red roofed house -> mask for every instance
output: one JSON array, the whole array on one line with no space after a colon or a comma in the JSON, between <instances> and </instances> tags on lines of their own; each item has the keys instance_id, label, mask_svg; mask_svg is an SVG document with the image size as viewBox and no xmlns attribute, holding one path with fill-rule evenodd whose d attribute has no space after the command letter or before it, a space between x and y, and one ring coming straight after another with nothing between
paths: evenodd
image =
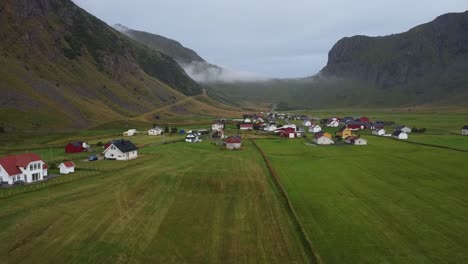
<instances>
[{"instance_id":1,"label":"red roofed house","mask_svg":"<svg viewBox=\"0 0 468 264\"><path fill-rule=\"evenodd\" d=\"M60 169L60 173L63 174L74 173L75 169L75 164L71 161L64 161L57 167Z\"/></svg>"},{"instance_id":2,"label":"red roofed house","mask_svg":"<svg viewBox=\"0 0 468 264\"><path fill-rule=\"evenodd\" d=\"M289 138L293 138L300 137L300 132L296 132L296 130L294 128L290 127L285 127L287 128L279 129L280 136Z\"/></svg>"},{"instance_id":3,"label":"red roofed house","mask_svg":"<svg viewBox=\"0 0 468 264\"><path fill-rule=\"evenodd\" d=\"M231 150L240 149L242 145L241 144L241 138L236 136L232 136L234 137L228 137L224 142L226 146L226 148Z\"/></svg>"},{"instance_id":4,"label":"red roofed house","mask_svg":"<svg viewBox=\"0 0 468 264\"><path fill-rule=\"evenodd\" d=\"M47 171L48 167L45 163L40 156L34 153L27 153L25 154L13 155L0 158L0 178L1 182L5 182L9 184L13 184L18 181L21 181L29 183L42 180L47 176Z\"/></svg>"},{"instance_id":5,"label":"red roofed house","mask_svg":"<svg viewBox=\"0 0 468 264\"><path fill-rule=\"evenodd\" d=\"M360 118L357 120L364 123L366 123L370 122L370 119L364 116Z\"/></svg>"},{"instance_id":6,"label":"red roofed house","mask_svg":"<svg viewBox=\"0 0 468 264\"><path fill-rule=\"evenodd\" d=\"M240 126L240 130L253 130L253 124L251 123L241 123Z\"/></svg>"}]
</instances>

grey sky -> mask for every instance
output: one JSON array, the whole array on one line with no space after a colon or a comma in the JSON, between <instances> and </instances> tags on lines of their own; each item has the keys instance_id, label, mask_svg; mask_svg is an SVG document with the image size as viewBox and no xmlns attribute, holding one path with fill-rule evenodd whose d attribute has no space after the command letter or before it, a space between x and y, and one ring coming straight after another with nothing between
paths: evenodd
<instances>
[{"instance_id":1,"label":"grey sky","mask_svg":"<svg viewBox=\"0 0 468 264\"><path fill-rule=\"evenodd\" d=\"M340 38L359 34L375 36L403 32L419 24L431 21L437 16L449 12L462 12L468 10L468 0L391 0L334 0L324 1L300 0L169 0L72 0L77 4L89 12L111 25L119 23L131 28L158 34L177 40L185 46L193 49L209 62L232 69L273 77L303 77L317 73L326 64L328 51Z\"/></svg>"}]
</instances>

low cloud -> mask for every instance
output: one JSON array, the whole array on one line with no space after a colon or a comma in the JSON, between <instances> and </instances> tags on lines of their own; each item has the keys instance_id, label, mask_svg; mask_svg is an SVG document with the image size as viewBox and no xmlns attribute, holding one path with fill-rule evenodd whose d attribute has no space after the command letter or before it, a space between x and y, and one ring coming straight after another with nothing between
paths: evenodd
<instances>
[{"instance_id":1,"label":"low cloud","mask_svg":"<svg viewBox=\"0 0 468 264\"><path fill-rule=\"evenodd\" d=\"M192 61L191 63L187 63L179 62L179 63L188 75L194 80L201 83L207 83L224 82L228 83L237 82L256 82L267 81L272 78L249 72L232 70L227 68L223 68L204 62Z\"/></svg>"}]
</instances>

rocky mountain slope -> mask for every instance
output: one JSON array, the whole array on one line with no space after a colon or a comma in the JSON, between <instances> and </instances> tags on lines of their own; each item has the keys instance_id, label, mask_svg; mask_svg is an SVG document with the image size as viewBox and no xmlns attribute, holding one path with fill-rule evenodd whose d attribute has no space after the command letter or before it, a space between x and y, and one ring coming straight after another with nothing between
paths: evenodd
<instances>
[{"instance_id":1,"label":"rocky mountain slope","mask_svg":"<svg viewBox=\"0 0 468 264\"><path fill-rule=\"evenodd\" d=\"M381 37L356 36L342 39L336 43L329 53L328 63L322 71L323 75L363 81L379 90L390 90L395 89L404 93L416 100L418 96L429 102L466 92L468 88L468 31L468 11L463 13L452 13L443 15L430 22L416 27L404 33Z\"/></svg>"},{"instance_id":2,"label":"rocky mountain slope","mask_svg":"<svg viewBox=\"0 0 468 264\"><path fill-rule=\"evenodd\" d=\"M188 76L176 61L166 54L146 47L120 33L80 8L69 0L2 0L0 4L0 90L0 126L10 129L17 127L41 128L45 127L80 128L108 121L136 116L165 105L169 105L189 96L201 94L203 89Z\"/></svg>"},{"instance_id":3,"label":"rocky mountain slope","mask_svg":"<svg viewBox=\"0 0 468 264\"><path fill-rule=\"evenodd\" d=\"M113 27L136 41L152 49L166 54L174 58L192 79L202 83L209 83L226 80L225 75L229 74L226 70L216 65L210 63L206 61L193 50L184 46L179 42L160 35L132 29L120 24L118 24Z\"/></svg>"}]
</instances>

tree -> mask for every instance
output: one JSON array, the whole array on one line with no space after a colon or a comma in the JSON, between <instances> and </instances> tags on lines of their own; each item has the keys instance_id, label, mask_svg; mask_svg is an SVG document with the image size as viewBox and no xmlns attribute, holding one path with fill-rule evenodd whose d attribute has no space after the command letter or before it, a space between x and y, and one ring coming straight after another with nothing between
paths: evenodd
<instances>
[{"instance_id":1,"label":"tree","mask_svg":"<svg viewBox=\"0 0 468 264\"><path fill-rule=\"evenodd\" d=\"M169 127L167 126L164 127L164 132L167 133L169 132Z\"/></svg>"},{"instance_id":2,"label":"tree","mask_svg":"<svg viewBox=\"0 0 468 264\"><path fill-rule=\"evenodd\" d=\"M176 132L177 134L178 130L176 127L172 127L174 128L171 128L171 133L175 134Z\"/></svg>"}]
</instances>

